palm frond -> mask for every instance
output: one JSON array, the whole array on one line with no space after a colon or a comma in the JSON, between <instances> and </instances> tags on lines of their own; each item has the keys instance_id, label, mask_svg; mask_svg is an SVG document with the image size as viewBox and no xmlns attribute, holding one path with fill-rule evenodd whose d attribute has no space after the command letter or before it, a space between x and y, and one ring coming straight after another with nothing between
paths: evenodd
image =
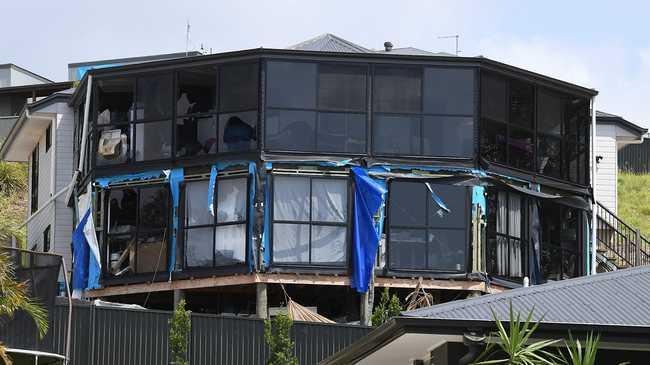
<instances>
[{"instance_id":1,"label":"palm frond","mask_svg":"<svg viewBox=\"0 0 650 365\"><path fill-rule=\"evenodd\" d=\"M12 365L12 359L11 359L6 351L6 349L5 345L1 342L0 343L0 358L4 363L6 365Z\"/></svg>"}]
</instances>

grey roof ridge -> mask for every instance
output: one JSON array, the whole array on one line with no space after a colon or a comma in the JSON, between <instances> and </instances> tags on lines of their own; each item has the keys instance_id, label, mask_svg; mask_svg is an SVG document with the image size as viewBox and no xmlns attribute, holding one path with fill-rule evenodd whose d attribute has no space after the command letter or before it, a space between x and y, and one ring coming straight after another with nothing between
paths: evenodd
<instances>
[{"instance_id":1,"label":"grey roof ridge","mask_svg":"<svg viewBox=\"0 0 650 365\"><path fill-rule=\"evenodd\" d=\"M548 292L570 287L583 286L591 283L616 279L617 278L643 274L650 271L650 266L640 266L627 269L593 275L586 276L527 287L523 287L506 291L501 293L490 294L479 297L445 303L409 311L402 312L401 315L409 317L431 317L435 314L442 314L448 311L462 309L482 304L487 304L505 299L512 299L542 292Z\"/></svg>"},{"instance_id":2,"label":"grey roof ridge","mask_svg":"<svg viewBox=\"0 0 650 365\"><path fill-rule=\"evenodd\" d=\"M293 45L287 47L285 48L292 49L296 49L301 46L309 44L328 36L331 37L337 41L343 43L352 48L358 49L363 52L369 53L372 52L371 50L352 42L335 35L331 33L323 33L311 38Z\"/></svg>"}]
</instances>

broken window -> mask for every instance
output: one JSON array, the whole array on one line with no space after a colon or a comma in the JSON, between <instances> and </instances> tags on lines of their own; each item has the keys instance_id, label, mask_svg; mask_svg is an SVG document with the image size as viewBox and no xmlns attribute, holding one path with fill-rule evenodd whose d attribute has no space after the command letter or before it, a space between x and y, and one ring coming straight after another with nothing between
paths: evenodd
<instances>
[{"instance_id":1,"label":"broken window","mask_svg":"<svg viewBox=\"0 0 650 365\"><path fill-rule=\"evenodd\" d=\"M388 261L390 270L426 270L452 272L463 272L466 266L467 230L469 219L469 208L468 191L465 187L399 180L391 182L389 192L389 214ZM448 210L434 202L432 194L436 194L444 203Z\"/></svg>"},{"instance_id":2,"label":"broken window","mask_svg":"<svg viewBox=\"0 0 650 365\"><path fill-rule=\"evenodd\" d=\"M545 280L553 281L576 277L581 275L583 262L582 257L581 230L581 224L580 211L576 209L557 204L546 202L542 202L540 212L540 220L542 228L541 233L541 248L540 252L541 274Z\"/></svg>"},{"instance_id":3,"label":"broken window","mask_svg":"<svg viewBox=\"0 0 650 365\"><path fill-rule=\"evenodd\" d=\"M257 142L257 111L243 111L245 112L228 113L219 115L219 134L218 152L228 152L247 151L255 149Z\"/></svg>"},{"instance_id":4,"label":"broken window","mask_svg":"<svg viewBox=\"0 0 650 365\"><path fill-rule=\"evenodd\" d=\"M515 278L520 278L525 275L526 259L526 238L525 215L526 209L525 201L521 195L516 193L505 191L489 190L487 201L487 233L488 237L487 254L487 269L490 274Z\"/></svg>"},{"instance_id":5,"label":"broken window","mask_svg":"<svg viewBox=\"0 0 650 365\"><path fill-rule=\"evenodd\" d=\"M470 69L399 67L376 67L374 75L374 84L373 107L376 113L372 124L373 140L373 151L379 154L388 155L430 156L443 157L472 157L474 153L474 70Z\"/></svg>"},{"instance_id":6,"label":"broken window","mask_svg":"<svg viewBox=\"0 0 650 365\"><path fill-rule=\"evenodd\" d=\"M246 258L247 220L247 178L239 177L219 177L215 185L215 199L213 203L214 215L209 213L207 200L209 183L207 180L191 181L185 185L185 198L183 228L186 267L211 267L235 265L245 263Z\"/></svg>"},{"instance_id":7,"label":"broken window","mask_svg":"<svg viewBox=\"0 0 650 365\"><path fill-rule=\"evenodd\" d=\"M170 203L167 185L157 185L155 186L145 186L118 188L107 190L107 207L108 207L106 236L108 260L107 270L109 276L116 277L127 275L167 271L168 244L170 240L169 220L170 214Z\"/></svg>"},{"instance_id":8,"label":"broken window","mask_svg":"<svg viewBox=\"0 0 650 365\"><path fill-rule=\"evenodd\" d=\"M278 175L273 178L273 204L272 261L276 264L303 264L341 266L346 262L347 254L348 189L347 179L326 177L286 176Z\"/></svg>"},{"instance_id":9,"label":"broken window","mask_svg":"<svg viewBox=\"0 0 650 365\"><path fill-rule=\"evenodd\" d=\"M172 88L172 74L162 74L160 75L155 75L138 77L136 88L137 92L136 101L136 107L134 120L156 120L167 119L171 118L173 89Z\"/></svg>"},{"instance_id":10,"label":"broken window","mask_svg":"<svg viewBox=\"0 0 650 365\"><path fill-rule=\"evenodd\" d=\"M339 153L363 153L366 149L366 92L367 66L280 62L272 61L267 63L267 104L268 108L266 116L266 146L270 149L282 151L293 151Z\"/></svg>"},{"instance_id":11,"label":"broken window","mask_svg":"<svg viewBox=\"0 0 650 365\"><path fill-rule=\"evenodd\" d=\"M121 123L127 122L133 119L132 113L134 104L134 97L135 83L133 79L126 78L124 79L106 79L97 81L97 92L96 96L97 114L94 119L97 125L101 125Z\"/></svg>"},{"instance_id":12,"label":"broken window","mask_svg":"<svg viewBox=\"0 0 650 365\"><path fill-rule=\"evenodd\" d=\"M192 68L180 70L178 74L176 101L176 112L177 116L181 116L215 112L217 99L216 95L217 89L217 71L215 67Z\"/></svg>"}]
</instances>

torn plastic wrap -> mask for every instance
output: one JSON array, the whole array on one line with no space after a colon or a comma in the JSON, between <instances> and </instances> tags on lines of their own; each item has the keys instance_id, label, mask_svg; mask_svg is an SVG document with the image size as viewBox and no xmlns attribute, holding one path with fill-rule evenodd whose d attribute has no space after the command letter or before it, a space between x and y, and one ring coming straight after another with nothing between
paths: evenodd
<instances>
[{"instance_id":1,"label":"torn plastic wrap","mask_svg":"<svg viewBox=\"0 0 650 365\"><path fill-rule=\"evenodd\" d=\"M170 171L168 177L172 198L173 208L172 223L171 246L168 269L171 275L175 268L176 262L176 255L177 237L179 229L179 217L180 185L184 180L184 171L181 167Z\"/></svg>"},{"instance_id":2,"label":"torn plastic wrap","mask_svg":"<svg viewBox=\"0 0 650 365\"><path fill-rule=\"evenodd\" d=\"M352 268L351 287L356 289L360 293L364 293L368 291L368 287L372 277L379 241L379 236L375 226L374 215L384 202L386 190L383 186L370 177L365 169L357 167L353 167L352 171L355 184L354 199L354 221L352 247Z\"/></svg>"},{"instance_id":3,"label":"torn plastic wrap","mask_svg":"<svg viewBox=\"0 0 650 365\"><path fill-rule=\"evenodd\" d=\"M431 196L433 200L440 209L446 213L450 213L451 211L450 210L439 195L435 192L435 190L430 182L425 182L425 184L430 193Z\"/></svg>"},{"instance_id":4,"label":"torn plastic wrap","mask_svg":"<svg viewBox=\"0 0 650 365\"><path fill-rule=\"evenodd\" d=\"M98 178L95 180L98 185L103 188L107 188L111 184L121 182L142 180L146 180L159 178L163 177L167 175L166 171L160 170L150 171L132 174L119 175L115 176L103 177Z\"/></svg>"}]
</instances>

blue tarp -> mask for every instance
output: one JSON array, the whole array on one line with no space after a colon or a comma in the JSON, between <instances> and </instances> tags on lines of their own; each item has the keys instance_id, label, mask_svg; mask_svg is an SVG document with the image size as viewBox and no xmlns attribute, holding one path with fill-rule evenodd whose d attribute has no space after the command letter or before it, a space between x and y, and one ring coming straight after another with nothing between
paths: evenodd
<instances>
[{"instance_id":1,"label":"blue tarp","mask_svg":"<svg viewBox=\"0 0 650 365\"><path fill-rule=\"evenodd\" d=\"M170 273L174 271L176 262L176 252L177 236L179 225L179 213L178 215L180 196L180 185L184 179L184 170L181 168L177 168L170 171L169 176L169 181L172 198L173 206L172 231L171 238L171 246L168 269Z\"/></svg>"},{"instance_id":2,"label":"blue tarp","mask_svg":"<svg viewBox=\"0 0 650 365\"><path fill-rule=\"evenodd\" d=\"M96 181L100 187L105 188L109 186L109 184L114 183L128 181L140 180L144 180L158 178L165 175L165 172L161 170L155 171L150 171L132 174L121 175L106 177L97 178Z\"/></svg>"},{"instance_id":3,"label":"blue tarp","mask_svg":"<svg viewBox=\"0 0 650 365\"><path fill-rule=\"evenodd\" d=\"M354 221L352 246L352 268L351 287L355 288L359 293L363 293L367 292L374 268L375 260L380 236L377 231L375 225L374 216L377 211L383 204L386 192L385 187L370 177L365 169L358 167L353 167L352 170L355 184L354 199Z\"/></svg>"},{"instance_id":4,"label":"blue tarp","mask_svg":"<svg viewBox=\"0 0 650 365\"><path fill-rule=\"evenodd\" d=\"M72 278L72 285L73 289L85 290L88 286L88 274L90 254L90 249L85 236L84 231L85 226L90 216L91 211L89 209L80 221L73 233L72 237L73 255L73 266L74 268Z\"/></svg>"}]
</instances>

